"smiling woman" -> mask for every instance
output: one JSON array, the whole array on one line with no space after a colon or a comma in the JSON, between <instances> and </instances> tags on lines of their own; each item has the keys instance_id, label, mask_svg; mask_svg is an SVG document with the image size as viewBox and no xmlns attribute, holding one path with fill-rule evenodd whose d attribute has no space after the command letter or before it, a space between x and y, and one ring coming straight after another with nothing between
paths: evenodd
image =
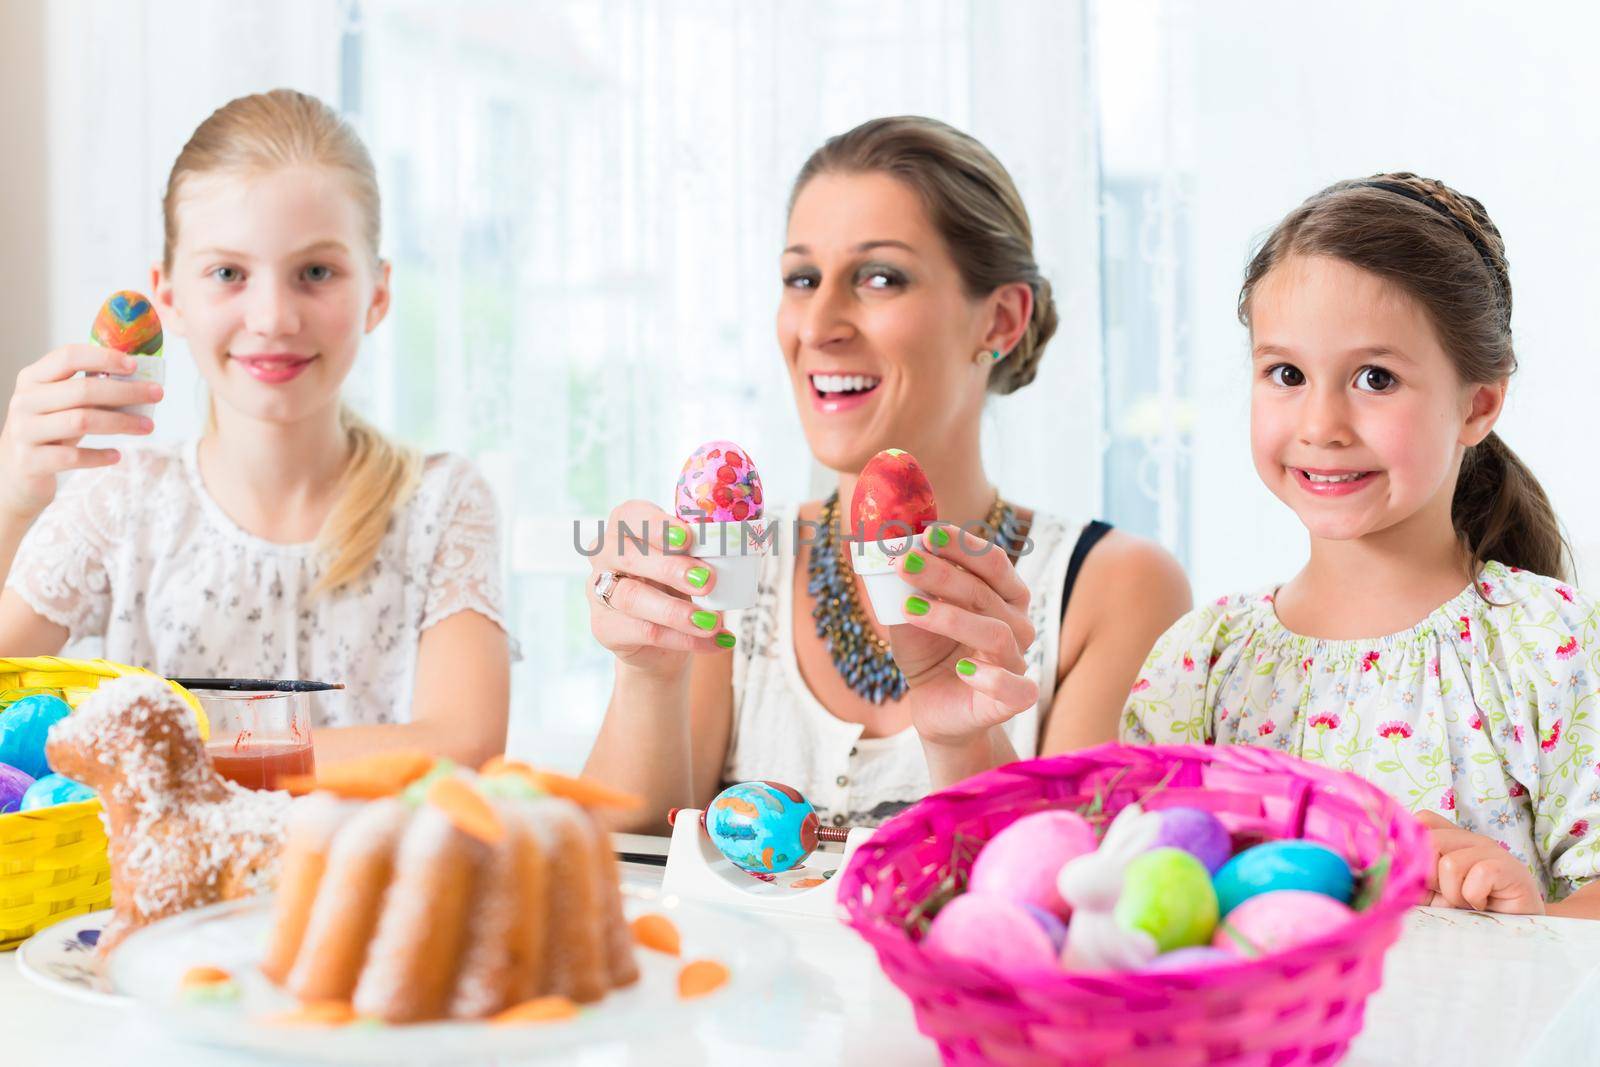
<instances>
[{"instance_id":1,"label":"smiling woman","mask_svg":"<svg viewBox=\"0 0 1600 1067\"><path fill-rule=\"evenodd\" d=\"M1097 523L1062 520L1004 498L983 465L980 436L985 397L1028 385L1057 322L1049 286L1036 267L1029 216L1005 168L975 139L930 118L876 119L828 141L802 167L791 194L787 238L780 259L779 345L812 458L836 474L837 490L826 499L768 511L767 519L786 532L797 519L821 531L814 545L800 538L764 559L757 604L743 614L731 652L695 619L688 597L708 586L692 582L687 558L604 550L590 560L608 596L590 598L592 631L617 656L614 694L587 770L652 798L649 819L673 805L704 804L727 780L776 779L796 787L833 823L874 824L937 786L1012 759L1108 740L1135 670L1154 637L1188 606L1188 588L1177 565L1158 548ZM915 593L905 604L907 624L884 628L860 608L867 598L841 549L839 511L871 457L890 447L912 452L932 482L940 519L895 565ZM670 520L653 505L634 501L613 510L612 519L657 527ZM1002 532L1002 550L958 528L985 522Z\"/></svg>"},{"instance_id":2,"label":"smiling woman","mask_svg":"<svg viewBox=\"0 0 1600 1067\"><path fill-rule=\"evenodd\" d=\"M103 637L106 657L174 676L314 677L346 683L349 701L323 703L315 743L325 761L376 748L421 746L475 764L503 748L510 650L500 619L498 536L493 497L469 461L445 454L425 458L389 441L342 407L339 392L364 339L390 309L389 267L379 256L378 191L370 157L355 134L325 104L301 93L281 90L233 100L200 125L173 165L164 200L165 250L150 277L166 332L184 338L211 393L211 418L201 439L175 447L121 450L81 448L84 433L149 434L152 420L117 411L117 405L159 399L159 389L142 384L75 378L76 371L120 371L121 354L91 345L66 345L25 369L0 438L0 564L10 571L0 608L0 645L19 654L54 654L68 639Z\"/></svg>"}]
</instances>

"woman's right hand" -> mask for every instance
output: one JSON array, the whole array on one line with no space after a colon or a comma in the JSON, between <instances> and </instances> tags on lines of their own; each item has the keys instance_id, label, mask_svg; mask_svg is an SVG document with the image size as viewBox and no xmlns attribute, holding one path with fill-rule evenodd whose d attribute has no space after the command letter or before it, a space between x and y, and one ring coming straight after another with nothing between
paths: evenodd
<instances>
[{"instance_id":1,"label":"woman's right hand","mask_svg":"<svg viewBox=\"0 0 1600 1067\"><path fill-rule=\"evenodd\" d=\"M75 376L79 373L133 374L135 361L119 351L90 344L73 344L57 349L20 371L0 436L0 512L16 520L31 522L54 499L58 474L67 470L110 466L121 457L116 449L78 447L82 437L92 434L148 435L154 426L149 418L109 409L159 401L163 387L151 382Z\"/></svg>"},{"instance_id":2,"label":"woman's right hand","mask_svg":"<svg viewBox=\"0 0 1600 1067\"><path fill-rule=\"evenodd\" d=\"M599 551L589 558L592 574L587 587L592 631L599 642L616 655L620 663L664 678L685 671L691 654L713 652L733 647L734 636L723 628L722 614L697 608L688 598L711 591L718 576L708 562L689 557L683 550L692 535L686 526L649 502L636 500L617 505L607 518ZM596 582L605 571L617 576L606 603L596 593ZM643 550L631 538L619 536L621 525L647 545Z\"/></svg>"}]
</instances>

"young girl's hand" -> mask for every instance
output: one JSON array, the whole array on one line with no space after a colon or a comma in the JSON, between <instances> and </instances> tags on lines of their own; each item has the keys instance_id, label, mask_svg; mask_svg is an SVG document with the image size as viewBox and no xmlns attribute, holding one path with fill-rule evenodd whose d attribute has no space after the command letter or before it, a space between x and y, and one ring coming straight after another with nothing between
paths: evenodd
<instances>
[{"instance_id":1,"label":"young girl's hand","mask_svg":"<svg viewBox=\"0 0 1600 1067\"><path fill-rule=\"evenodd\" d=\"M58 473L74 469L109 466L119 460L118 450L79 448L80 439L89 434L150 434L154 424L146 417L108 409L159 401L163 388L157 383L77 376L77 372L131 374L136 367L132 358L115 350L89 344L73 344L58 349L20 371L0 436L0 513L30 523L54 498Z\"/></svg>"},{"instance_id":2,"label":"young girl's hand","mask_svg":"<svg viewBox=\"0 0 1600 1067\"><path fill-rule=\"evenodd\" d=\"M698 609L688 597L711 591L717 578L713 565L678 551L688 542L688 530L656 506L644 501L628 501L614 508L607 519L599 552L589 558L592 573L588 593L592 634L623 663L665 677L685 670L690 653L715 652L731 645L733 635L722 628L722 614ZM596 585L607 571L614 576L608 596L602 599ZM620 536L622 526L647 543L643 550L629 538ZM669 554L667 541L677 542Z\"/></svg>"},{"instance_id":3,"label":"young girl's hand","mask_svg":"<svg viewBox=\"0 0 1600 1067\"><path fill-rule=\"evenodd\" d=\"M899 574L918 590L917 603L907 606L908 625L893 628L892 643L895 660L908 679L913 723L926 743L963 745L1038 701L1038 684L1025 675L1024 653L1036 636L1027 616L1030 594L1008 557L997 545L948 524L937 524L924 533L896 563Z\"/></svg>"},{"instance_id":4,"label":"young girl's hand","mask_svg":"<svg viewBox=\"0 0 1600 1067\"><path fill-rule=\"evenodd\" d=\"M1429 882L1433 895L1428 905L1512 914L1544 914L1546 909L1543 895L1529 868L1505 850L1493 839L1458 827L1436 813L1423 811L1418 817L1429 829L1437 857Z\"/></svg>"}]
</instances>

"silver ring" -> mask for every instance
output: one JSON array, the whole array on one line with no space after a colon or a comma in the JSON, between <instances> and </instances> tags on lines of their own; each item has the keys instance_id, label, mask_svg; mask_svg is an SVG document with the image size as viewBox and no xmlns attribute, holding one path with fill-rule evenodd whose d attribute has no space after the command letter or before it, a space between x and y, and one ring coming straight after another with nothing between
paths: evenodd
<instances>
[{"instance_id":1,"label":"silver ring","mask_svg":"<svg viewBox=\"0 0 1600 1067\"><path fill-rule=\"evenodd\" d=\"M619 582L619 576L614 572L607 570L599 573L592 583L595 595L608 608L612 607L610 599Z\"/></svg>"}]
</instances>

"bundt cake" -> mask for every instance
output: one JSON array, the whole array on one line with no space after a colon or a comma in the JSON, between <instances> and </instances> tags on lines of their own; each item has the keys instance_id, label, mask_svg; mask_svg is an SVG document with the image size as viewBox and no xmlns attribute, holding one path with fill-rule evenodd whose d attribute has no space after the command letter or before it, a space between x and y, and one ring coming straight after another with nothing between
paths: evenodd
<instances>
[{"instance_id":1,"label":"bundt cake","mask_svg":"<svg viewBox=\"0 0 1600 1067\"><path fill-rule=\"evenodd\" d=\"M261 970L302 1002L348 1002L356 1015L392 1023L484 1018L537 997L562 997L585 1004L638 979L631 936L623 918L617 866L607 836L581 805L545 790L537 773L510 763L475 775L442 762L391 796L379 796L356 775L318 783L319 790L296 799L291 812L273 926Z\"/></svg>"}]
</instances>

